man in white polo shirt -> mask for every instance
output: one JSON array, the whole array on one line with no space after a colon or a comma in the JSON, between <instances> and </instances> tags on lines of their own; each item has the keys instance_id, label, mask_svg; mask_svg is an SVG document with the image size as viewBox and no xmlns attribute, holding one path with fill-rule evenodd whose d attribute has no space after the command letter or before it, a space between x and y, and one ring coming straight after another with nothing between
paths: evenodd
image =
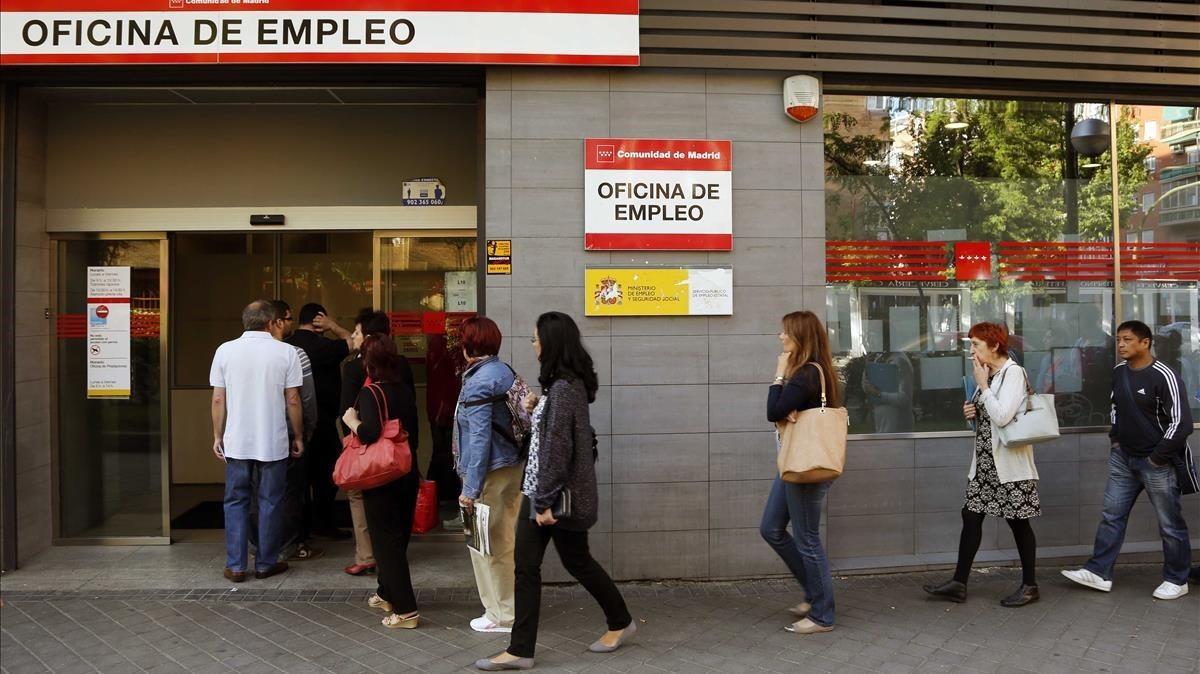
<instances>
[{"instance_id":1,"label":"man in white polo shirt","mask_svg":"<svg viewBox=\"0 0 1200 674\"><path fill-rule=\"evenodd\" d=\"M270 301L258 300L248 305L241 314L245 331L240 338L222 344L215 353L210 374L215 455L226 463L226 482L224 503L227 561L223 576L234 582L244 581L247 569L251 498L257 498L258 522L258 543L255 559L255 578L264 579L287 570L287 563L278 560L284 525L282 502L285 494L289 451L293 457L300 457L304 451L301 389L303 382L300 360L294 348L273 338L269 330L276 313ZM292 436L289 443L289 424Z\"/></svg>"}]
</instances>

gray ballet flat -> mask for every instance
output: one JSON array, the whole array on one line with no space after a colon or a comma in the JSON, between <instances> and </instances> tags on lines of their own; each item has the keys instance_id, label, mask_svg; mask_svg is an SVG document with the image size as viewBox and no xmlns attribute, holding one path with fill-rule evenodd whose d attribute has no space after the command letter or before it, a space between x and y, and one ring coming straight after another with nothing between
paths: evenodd
<instances>
[{"instance_id":1,"label":"gray ballet flat","mask_svg":"<svg viewBox=\"0 0 1200 674\"><path fill-rule=\"evenodd\" d=\"M634 636L637 630L636 620L631 622L629 626L624 628L615 645L609 646L598 640L589 647L589 651L595 653L610 653L615 651L621 647L624 643Z\"/></svg>"},{"instance_id":2,"label":"gray ballet flat","mask_svg":"<svg viewBox=\"0 0 1200 674\"><path fill-rule=\"evenodd\" d=\"M475 662L475 667L480 670L485 671L499 671L522 670L528 670L534 668L534 659L523 657L512 661L502 663L494 662L489 658L480 659Z\"/></svg>"}]
</instances>

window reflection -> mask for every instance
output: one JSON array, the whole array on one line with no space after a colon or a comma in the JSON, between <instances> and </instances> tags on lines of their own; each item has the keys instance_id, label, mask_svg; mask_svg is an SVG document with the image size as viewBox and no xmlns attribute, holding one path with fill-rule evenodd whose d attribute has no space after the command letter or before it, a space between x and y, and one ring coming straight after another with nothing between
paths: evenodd
<instances>
[{"instance_id":1,"label":"window reflection","mask_svg":"<svg viewBox=\"0 0 1200 674\"><path fill-rule=\"evenodd\" d=\"M1013 357L1026 366L1035 389L1054 393L1063 426L1098 426L1107 423L1115 321L1112 199L1107 105L1056 101L1012 101L899 96L827 96L825 103L827 270L827 323L845 373L853 433L961 430L968 327L986 319L1009 327ZM1121 231L1128 233L1121 249L1123 318L1139 317L1159 330L1159 358L1178 361L1180 370L1200 376L1196 291L1200 254L1200 209L1189 206L1200 193L1200 154L1189 164L1200 124L1197 108L1122 107L1116 130Z\"/></svg>"}]
</instances>

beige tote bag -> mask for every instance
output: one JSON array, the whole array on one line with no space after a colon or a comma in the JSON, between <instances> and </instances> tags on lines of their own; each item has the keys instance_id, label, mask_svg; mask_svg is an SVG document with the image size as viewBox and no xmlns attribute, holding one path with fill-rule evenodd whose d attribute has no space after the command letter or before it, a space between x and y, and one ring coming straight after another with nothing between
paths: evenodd
<instances>
[{"instance_id":1,"label":"beige tote bag","mask_svg":"<svg viewBox=\"0 0 1200 674\"><path fill-rule=\"evenodd\" d=\"M777 423L779 450L777 461L778 471L783 481L791 483L815 483L833 480L841 474L844 468L849 420L846 408L829 408L826 403L826 381L823 370L819 364L812 362L805 365L813 365L819 369L821 384L821 407L792 413L786 420Z\"/></svg>"}]
</instances>

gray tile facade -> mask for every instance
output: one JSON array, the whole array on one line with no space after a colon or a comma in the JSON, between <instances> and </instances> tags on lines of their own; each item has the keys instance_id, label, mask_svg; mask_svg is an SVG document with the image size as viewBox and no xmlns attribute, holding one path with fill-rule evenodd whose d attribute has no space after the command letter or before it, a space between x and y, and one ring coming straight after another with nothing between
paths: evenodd
<instances>
[{"instance_id":1,"label":"gray tile facade","mask_svg":"<svg viewBox=\"0 0 1200 674\"><path fill-rule=\"evenodd\" d=\"M603 387L591 415L602 438L601 482L612 481L611 532L594 536L598 557L618 579L686 577L739 577L786 572L758 532L762 508L776 470L774 434L764 417L764 396L778 350L778 321L785 312L803 308L821 310L825 303L823 138L819 119L800 126L783 116L779 95L784 74L706 71L503 68L489 70L487 139L487 236L514 239L514 275L488 278L488 312L505 328L515 367L534 379L535 361L525 341L538 314L554 308L576 316L597 364ZM727 253L645 252L586 252L583 248L583 139L590 136L732 139L734 247ZM851 441L846 474L830 489L826 517L828 550L835 567L921 566L950 561L957 545L972 439L959 437ZM730 317L583 319L583 268L589 264L707 264L730 264L734 271L734 315ZM1034 523L1043 546L1079 556L1090 550L1106 478L1107 438L1102 434L1072 434L1037 448L1044 516ZM988 519L980 559L1016 559L1008 526ZM1148 544L1158 539L1152 512L1139 503L1129 533L1130 544ZM1187 514L1200 523L1200 507L1193 498Z\"/></svg>"},{"instance_id":2,"label":"gray tile facade","mask_svg":"<svg viewBox=\"0 0 1200 674\"><path fill-rule=\"evenodd\" d=\"M18 566L51 545L53 526L52 515L51 458L48 450L51 420L46 416L50 406L50 323L43 314L50 305L50 240L46 233L45 138L45 110L25 102L20 111L17 142L18 163L23 169L17 180L16 227L15 313L18 318L15 328L16 483L17 487L16 529Z\"/></svg>"}]
</instances>

